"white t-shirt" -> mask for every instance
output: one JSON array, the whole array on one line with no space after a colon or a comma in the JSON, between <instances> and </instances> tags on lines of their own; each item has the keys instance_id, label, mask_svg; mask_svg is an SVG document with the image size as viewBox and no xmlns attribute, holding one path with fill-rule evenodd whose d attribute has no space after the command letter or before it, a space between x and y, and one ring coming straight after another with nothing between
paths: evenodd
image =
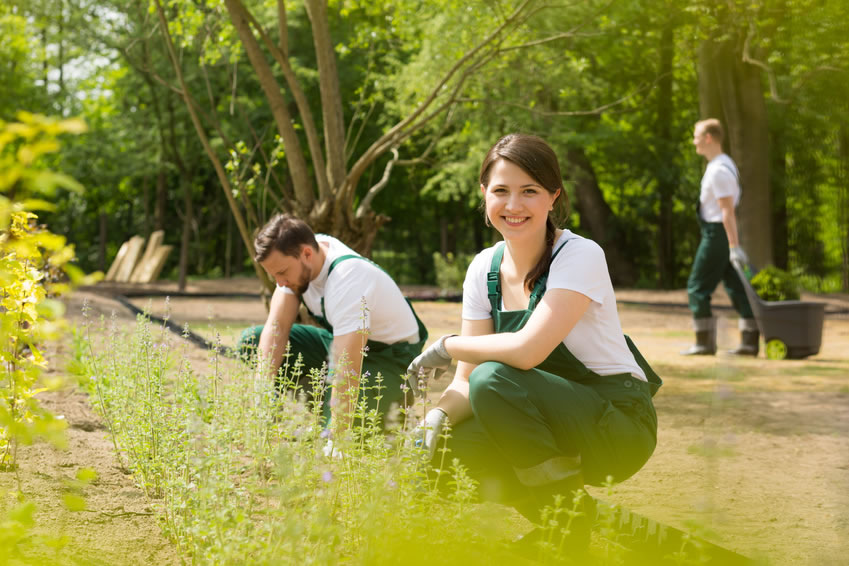
<instances>
[{"instance_id":1,"label":"white t-shirt","mask_svg":"<svg viewBox=\"0 0 849 566\"><path fill-rule=\"evenodd\" d=\"M326 318L332 327L334 336L344 335L365 328L369 329L368 339L389 344L404 342L414 343L419 341L418 325L411 309L398 286L384 271L370 261L352 258L337 263L328 279L329 266L337 257L350 254L360 255L334 237L316 233L317 242L328 244L325 261L318 275L309 285L302 298L309 310L319 316L322 312L321 300L324 296ZM284 293L295 294L289 289L284 287Z\"/></svg>"},{"instance_id":2,"label":"white t-shirt","mask_svg":"<svg viewBox=\"0 0 849 566\"><path fill-rule=\"evenodd\" d=\"M722 213L717 199L732 196L734 208L739 202L741 194L741 189L738 181L739 173L734 162L727 154L722 153L707 163L706 169L701 181L700 202L700 214L705 222L722 222Z\"/></svg>"},{"instance_id":3,"label":"white t-shirt","mask_svg":"<svg viewBox=\"0 0 849 566\"><path fill-rule=\"evenodd\" d=\"M555 250L564 245L552 262L545 289L566 289L578 292L591 299L590 306L563 341L568 350L589 369L600 375L609 375L629 373L645 381L645 374L636 362L625 341L618 315L613 287L609 275L603 250L596 242L577 235L565 229L554 245ZM468 320L482 320L492 318L491 309L486 282L494 251L499 244L481 251L469 266L464 284L462 318Z\"/></svg>"}]
</instances>

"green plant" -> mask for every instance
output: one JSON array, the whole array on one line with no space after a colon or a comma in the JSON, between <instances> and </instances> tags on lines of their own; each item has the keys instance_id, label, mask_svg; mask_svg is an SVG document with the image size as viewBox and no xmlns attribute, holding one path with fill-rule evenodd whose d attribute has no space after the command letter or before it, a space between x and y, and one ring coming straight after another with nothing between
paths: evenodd
<instances>
[{"instance_id":1,"label":"green plant","mask_svg":"<svg viewBox=\"0 0 849 566\"><path fill-rule=\"evenodd\" d=\"M0 562L16 557L23 548L44 544L62 544L61 539L51 541L49 537L33 536L35 505L21 493L21 480L18 474L18 447L41 438L58 445L64 445L66 422L41 406L37 394L64 386L64 380L57 376L46 378L41 374L47 363L42 351L46 343L56 338L65 327L63 305L54 298L69 289L69 283L94 280L83 276L81 271L69 263L74 259L74 249L65 239L38 225L35 210L48 210L53 207L49 201L58 187L79 189L79 185L68 177L49 170L47 157L59 149L58 135L65 133L79 133L86 128L79 120L56 120L21 112L17 122L7 123L0 121L0 286L3 290L0 294L0 469L15 469L18 484L15 505L5 509L0 519ZM85 508L80 490L92 477L87 473L68 485L63 497L64 506L73 511Z\"/></svg>"},{"instance_id":2,"label":"green plant","mask_svg":"<svg viewBox=\"0 0 849 566\"><path fill-rule=\"evenodd\" d=\"M795 277L789 273L774 266L767 266L756 274L751 281L752 286L760 298L767 301L799 300L799 284Z\"/></svg>"},{"instance_id":3,"label":"green plant","mask_svg":"<svg viewBox=\"0 0 849 566\"><path fill-rule=\"evenodd\" d=\"M186 347L171 334L142 316L126 334L111 320L87 321L75 341L75 366L86 375L97 406L115 437L121 463L133 470L139 484L159 502L164 530L193 562L204 564L338 563L381 564L404 562L475 563L498 560L500 549L491 511L483 514L474 502L475 483L445 449L435 468L424 463L421 450L410 439L411 422L427 407L413 407L388 415L389 432L380 427L376 410L367 410L365 403L353 404L352 429L333 438L343 457L329 459L321 452L330 432L322 428L320 401L300 402L300 393L282 394L247 365L221 356L219 350L211 350L206 366L190 359ZM282 384L295 385L304 371L299 356L288 353L280 373ZM382 389L382 376L362 375L360 387ZM320 392L324 385L324 372L313 370L310 377Z\"/></svg>"},{"instance_id":4,"label":"green plant","mask_svg":"<svg viewBox=\"0 0 849 566\"><path fill-rule=\"evenodd\" d=\"M58 135L84 131L84 124L75 120L55 120L20 112L19 122L9 123L0 122L0 284L2 288L0 315L0 360L0 468L15 467L18 443L29 443L39 436L60 443L65 423L40 407L36 395L41 391L58 388L62 383L60 379L40 380L46 361L41 351L45 342L56 337L63 327L63 306L53 298L70 288L64 280L68 275L72 282L83 279L82 273L69 263L74 257L73 246L66 244L65 238L54 234L37 224L37 216L31 211L50 209L52 204L36 196L52 197L58 187L80 189L73 180L46 167L46 156L59 150Z\"/></svg>"}]
</instances>

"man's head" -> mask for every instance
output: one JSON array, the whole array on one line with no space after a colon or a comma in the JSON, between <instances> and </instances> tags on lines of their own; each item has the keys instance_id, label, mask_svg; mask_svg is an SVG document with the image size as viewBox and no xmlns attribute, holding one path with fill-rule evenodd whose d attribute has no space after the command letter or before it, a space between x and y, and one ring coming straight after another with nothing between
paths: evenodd
<instances>
[{"instance_id":1,"label":"man's head","mask_svg":"<svg viewBox=\"0 0 849 566\"><path fill-rule=\"evenodd\" d=\"M286 286L299 295L304 292L317 271L314 259L319 256L319 245L311 228L303 221L291 215L285 214L278 214L271 219L258 233L255 239L255 259L276 282L280 286Z\"/></svg>"},{"instance_id":2,"label":"man's head","mask_svg":"<svg viewBox=\"0 0 849 566\"><path fill-rule=\"evenodd\" d=\"M698 154L703 156L710 160L722 152L722 145L724 134L722 126L718 119L710 118L696 123L694 129L694 134L693 143Z\"/></svg>"}]
</instances>

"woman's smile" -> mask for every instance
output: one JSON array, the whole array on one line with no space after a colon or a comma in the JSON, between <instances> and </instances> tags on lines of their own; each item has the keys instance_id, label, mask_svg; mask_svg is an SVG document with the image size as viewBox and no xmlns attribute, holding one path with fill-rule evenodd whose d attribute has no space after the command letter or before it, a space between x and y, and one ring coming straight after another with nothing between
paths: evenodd
<instances>
[{"instance_id":1,"label":"woman's smile","mask_svg":"<svg viewBox=\"0 0 849 566\"><path fill-rule=\"evenodd\" d=\"M505 159L500 159L493 165L488 185L481 187L485 200L486 212L494 227L506 238L545 232L546 220L556 198L556 193L550 193L523 169L515 164Z\"/></svg>"}]
</instances>

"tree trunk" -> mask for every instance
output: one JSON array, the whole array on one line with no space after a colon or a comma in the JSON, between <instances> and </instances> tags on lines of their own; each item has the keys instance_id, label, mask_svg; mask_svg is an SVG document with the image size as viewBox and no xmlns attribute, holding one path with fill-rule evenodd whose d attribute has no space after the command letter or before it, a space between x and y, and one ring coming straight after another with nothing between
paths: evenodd
<instances>
[{"instance_id":1,"label":"tree trunk","mask_svg":"<svg viewBox=\"0 0 849 566\"><path fill-rule=\"evenodd\" d=\"M157 176L156 189L156 200L154 214L154 230L165 230L165 218L167 207L167 191L166 176L164 166L161 162ZM163 146L162 151L166 150Z\"/></svg>"},{"instance_id":2,"label":"tree trunk","mask_svg":"<svg viewBox=\"0 0 849 566\"><path fill-rule=\"evenodd\" d=\"M102 211L99 215L99 241L98 264L99 270L105 273L106 269L107 234L108 220L108 215Z\"/></svg>"},{"instance_id":3,"label":"tree trunk","mask_svg":"<svg viewBox=\"0 0 849 566\"><path fill-rule=\"evenodd\" d=\"M617 285L630 286L636 282L636 269L632 261L625 256L616 245L621 241L616 218L603 196L591 164L581 148L572 148L567 151L564 177L574 183L576 196L575 208L580 212L581 227L588 230L595 241L604 249L612 282Z\"/></svg>"},{"instance_id":4,"label":"tree trunk","mask_svg":"<svg viewBox=\"0 0 849 566\"><path fill-rule=\"evenodd\" d=\"M838 220L842 234L841 242L842 276L842 288L843 292L849 292L849 122L844 118L839 128L838 134L839 138L838 149L840 157L838 169L839 173L837 181L838 185ZM849 105L844 101L848 111Z\"/></svg>"},{"instance_id":5,"label":"tree trunk","mask_svg":"<svg viewBox=\"0 0 849 566\"><path fill-rule=\"evenodd\" d=\"M672 224L673 216L672 206L674 193L679 177L679 173L675 165L676 147L672 130L673 113L673 90L674 22L671 16L665 24L660 37L660 53L658 74L656 138L657 142L656 175L659 204L659 212L657 220L657 261L658 285L662 288L670 288L673 284L676 270L675 259L675 237Z\"/></svg>"},{"instance_id":6,"label":"tree trunk","mask_svg":"<svg viewBox=\"0 0 849 566\"><path fill-rule=\"evenodd\" d=\"M341 94L333 42L330 36L326 0L306 0L305 4L311 24L319 75L320 92L327 157L327 175L331 188L335 190L342 184L346 175L345 142L345 132Z\"/></svg>"},{"instance_id":7,"label":"tree trunk","mask_svg":"<svg viewBox=\"0 0 849 566\"><path fill-rule=\"evenodd\" d=\"M162 34L164 38L170 61L177 77L182 95L194 127L200 141L216 172L217 177L226 197L243 242L247 249L253 253L253 243L241 212L238 207L232 194L232 188L223 166L208 138L195 108L195 101L191 98L168 28L168 23L160 0L154 0ZM254 269L265 290L273 293L274 285L265 272L258 264L254 263Z\"/></svg>"},{"instance_id":8,"label":"tree trunk","mask_svg":"<svg viewBox=\"0 0 849 566\"><path fill-rule=\"evenodd\" d=\"M772 211L769 176L768 122L760 68L742 61L740 38L718 43L709 39L704 42L699 51L699 93L702 118L715 117L722 122L726 133L725 148L739 168L742 194L737 213L741 244L757 268L773 263L772 222Z\"/></svg>"},{"instance_id":9,"label":"tree trunk","mask_svg":"<svg viewBox=\"0 0 849 566\"><path fill-rule=\"evenodd\" d=\"M772 212L774 255L775 266L785 270L788 268L788 249L789 241L788 237L786 188L787 182L787 166L785 136L786 121L782 115L779 119L770 121L770 137L771 141L770 154L770 185L772 189L772 199L773 205Z\"/></svg>"},{"instance_id":10,"label":"tree trunk","mask_svg":"<svg viewBox=\"0 0 849 566\"><path fill-rule=\"evenodd\" d=\"M183 182L184 214L181 237L179 264L178 287L179 291L184 291L186 287L192 224L194 220L193 211L193 203L191 185L190 179L186 178Z\"/></svg>"},{"instance_id":11,"label":"tree trunk","mask_svg":"<svg viewBox=\"0 0 849 566\"><path fill-rule=\"evenodd\" d=\"M266 58L253 34L243 6L239 0L224 0L234 26L239 34L240 39L267 100L279 134L283 140L286 150L285 155L294 184L297 201L296 206L301 217L311 210L315 201L315 195L304 158L303 151L284 97L279 85Z\"/></svg>"},{"instance_id":12,"label":"tree trunk","mask_svg":"<svg viewBox=\"0 0 849 566\"><path fill-rule=\"evenodd\" d=\"M151 227L150 196L150 189L149 176L145 174L142 179L142 192L143 208L144 222L143 220L144 237L148 238L152 231Z\"/></svg>"}]
</instances>

